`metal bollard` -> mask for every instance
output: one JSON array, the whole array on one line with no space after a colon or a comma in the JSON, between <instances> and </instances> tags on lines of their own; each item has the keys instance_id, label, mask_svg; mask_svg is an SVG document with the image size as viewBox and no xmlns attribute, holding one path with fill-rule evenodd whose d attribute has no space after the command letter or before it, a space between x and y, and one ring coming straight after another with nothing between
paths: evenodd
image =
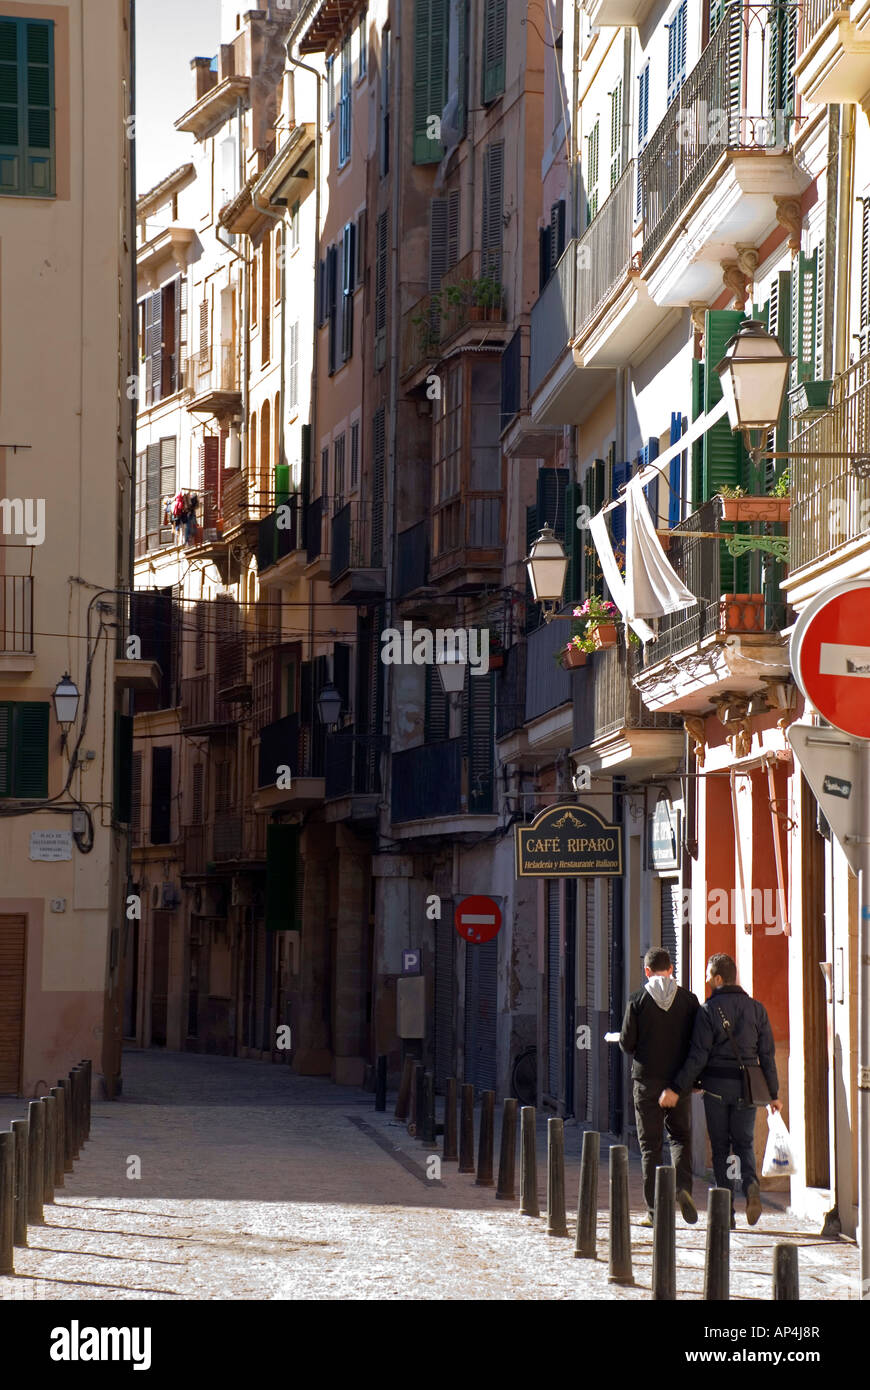
<instances>
[{"instance_id":1,"label":"metal bollard","mask_svg":"<svg viewBox=\"0 0 870 1390\"><path fill-rule=\"evenodd\" d=\"M521 1107L521 1197L520 1214L536 1217L540 1215L537 1190L536 1138L536 1112L534 1107Z\"/></svg>"},{"instance_id":2,"label":"metal bollard","mask_svg":"<svg viewBox=\"0 0 870 1390\"><path fill-rule=\"evenodd\" d=\"M443 1161L458 1161L457 1143L457 1078L449 1077L446 1082L442 1156Z\"/></svg>"},{"instance_id":3,"label":"metal bollard","mask_svg":"<svg viewBox=\"0 0 870 1390\"><path fill-rule=\"evenodd\" d=\"M436 1140L435 1092L434 1083L434 1074L428 1071L424 1073L424 1101L422 1127L422 1141L428 1145L434 1145Z\"/></svg>"},{"instance_id":4,"label":"metal bollard","mask_svg":"<svg viewBox=\"0 0 870 1390\"><path fill-rule=\"evenodd\" d=\"M578 1210L574 1254L576 1258L596 1258L596 1232L597 1222L600 1134L594 1131L586 1131L583 1136L578 1201Z\"/></svg>"},{"instance_id":5,"label":"metal bollard","mask_svg":"<svg viewBox=\"0 0 870 1390\"><path fill-rule=\"evenodd\" d=\"M376 1112L386 1112L387 1082L387 1056L379 1055L376 1062L375 1091L375 1101L374 1108Z\"/></svg>"},{"instance_id":6,"label":"metal bollard","mask_svg":"<svg viewBox=\"0 0 870 1390\"><path fill-rule=\"evenodd\" d=\"M72 1109L71 1086L68 1078L58 1080L57 1089L63 1092L64 1128L64 1173L71 1173L73 1169L73 1157L72 1146L73 1142L72 1127Z\"/></svg>"},{"instance_id":7,"label":"metal bollard","mask_svg":"<svg viewBox=\"0 0 870 1390\"><path fill-rule=\"evenodd\" d=\"M27 1238L28 1212L28 1182L29 1123L26 1119L12 1120L11 1129L15 1137L15 1207L14 1240L15 1245L26 1248L28 1243Z\"/></svg>"},{"instance_id":8,"label":"metal bollard","mask_svg":"<svg viewBox=\"0 0 870 1390\"><path fill-rule=\"evenodd\" d=\"M461 1090L460 1128L458 1173L471 1173L475 1172L474 1153L474 1086L469 1083L463 1083Z\"/></svg>"},{"instance_id":9,"label":"metal bollard","mask_svg":"<svg viewBox=\"0 0 870 1390\"><path fill-rule=\"evenodd\" d=\"M634 1283L632 1267L630 1237L628 1148L623 1145L611 1145L609 1152L610 1245L608 1282L627 1285Z\"/></svg>"},{"instance_id":10,"label":"metal bollard","mask_svg":"<svg viewBox=\"0 0 870 1390\"><path fill-rule=\"evenodd\" d=\"M405 1056L394 1115L394 1119L407 1120L409 1116L409 1112L411 1089L412 1072L414 1060L411 1056Z\"/></svg>"},{"instance_id":11,"label":"metal bollard","mask_svg":"<svg viewBox=\"0 0 870 1390\"><path fill-rule=\"evenodd\" d=\"M45 1130L43 1154L43 1202L47 1204L54 1203L54 1183L56 1144L56 1101L50 1096L42 1098L41 1102L45 1111Z\"/></svg>"},{"instance_id":12,"label":"metal bollard","mask_svg":"<svg viewBox=\"0 0 870 1390\"><path fill-rule=\"evenodd\" d=\"M493 1186L494 1126L494 1106L495 1092L486 1090L481 1096L481 1112L476 1185Z\"/></svg>"},{"instance_id":13,"label":"metal bollard","mask_svg":"<svg viewBox=\"0 0 870 1390\"><path fill-rule=\"evenodd\" d=\"M799 1301L799 1265L798 1246L788 1243L777 1243L774 1248L773 1277L773 1300Z\"/></svg>"},{"instance_id":14,"label":"metal bollard","mask_svg":"<svg viewBox=\"0 0 870 1390\"><path fill-rule=\"evenodd\" d=\"M85 1115L85 1139L89 1141L91 1130L92 1102L92 1084L93 1064L91 1059L87 1059L83 1064L85 1072L85 1093L84 1097Z\"/></svg>"},{"instance_id":15,"label":"metal bollard","mask_svg":"<svg viewBox=\"0 0 870 1390\"><path fill-rule=\"evenodd\" d=\"M28 1151L28 1223L36 1225L44 1224L43 1208L44 1168L45 1110L40 1100L34 1100L29 1103L28 1110L29 1128Z\"/></svg>"},{"instance_id":16,"label":"metal bollard","mask_svg":"<svg viewBox=\"0 0 870 1390\"><path fill-rule=\"evenodd\" d=\"M78 1159L81 1149L81 1089L78 1068L72 1068L69 1073L69 1082L71 1097L72 1145L72 1160Z\"/></svg>"},{"instance_id":17,"label":"metal bollard","mask_svg":"<svg viewBox=\"0 0 870 1390\"><path fill-rule=\"evenodd\" d=\"M728 1301L730 1297L729 1286L730 1226L732 1198L731 1190L724 1188L712 1188L708 1195L708 1216L703 1299L709 1301Z\"/></svg>"},{"instance_id":18,"label":"metal bollard","mask_svg":"<svg viewBox=\"0 0 870 1390\"><path fill-rule=\"evenodd\" d=\"M515 1200L516 1195L515 1188L516 1145L518 1101L514 1098L504 1098L503 1109L497 1189L495 1195L497 1199L508 1200Z\"/></svg>"},{"instance_id":19,"label":"metal bollard","mask_svg":"<svg viewBox=\"0 0 870 1390\"><path fill-rule=\"evenodd\" d=\"M676 1195L676 1168L662 1165L656 1168L652 1272L652 1296L654 1300L676 1301L676 1253L675 1230Z\"/></svg>"},{"instance_id":20,"label":"metal bollard","mask_svg":"<svg viewBox=\"0 0 870 1390\"><path fill-rule=\"evenodd\" d=\"M65 1125L64 1094L60 1086L50 1089L50 1096L55 1100L55 1159L54 1182L55 1188L64 1186L64 1150L65 1138L64 1131Z\"/></svg>"},{"instance_id":21,"label":"metal bollard","mask_svg":"<svg viewBox=\"0 0 870 1390\"><path fill-rule=\"evenodd\" d=\"M0 1132L0 1274L14 1274L14 1260L13 1253L15 1226L15 1156L16 1140L12 1130Z\"/></svg>"},{"instance_id":22,"label":"metal bollard","mask_svg":"<svg viewBox=\"0 0 870 1390\"><path fill-rule=\"evenodd\" d=\"M418 1061L413 1061L411 1071L411 1080L409 1096L409 1107L407 1129L409 1134L414 1136L418 1133L420 1122L418 1110L418 1104L420 1097L421 1086L422 1064Z\"/></svg>"},{"instance_id":23,"label":"metal bollard","mask_svg":"<svg viewBox=\"0 0 870 1390\"><path fill-rule=\"evenodd\" d=\"M565 1194L564 1123L562 1117L550 1117L548 1121L548 1174L547 1197L547 1236L565 1237L569 1234L566 1222Z\"/></svg>"}]
</instances>

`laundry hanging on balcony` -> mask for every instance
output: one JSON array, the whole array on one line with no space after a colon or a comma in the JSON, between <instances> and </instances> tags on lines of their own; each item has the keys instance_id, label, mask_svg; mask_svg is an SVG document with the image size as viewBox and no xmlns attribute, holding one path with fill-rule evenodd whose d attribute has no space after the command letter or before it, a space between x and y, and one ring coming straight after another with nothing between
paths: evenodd
<instances>
[{"instance_id":1,"label":"laundry hanging on balcony","mask_svg":"<svg viewBox=\"0 0 870 1390\"><path fill-rule=\"evenodd\" d=\"M626 490L626 585L629 617L651 618L664 616L695 604L698 600L682 582L668 561L655 529L648 504L637 482L630 481Z\"/></svg>"}]
</instances>

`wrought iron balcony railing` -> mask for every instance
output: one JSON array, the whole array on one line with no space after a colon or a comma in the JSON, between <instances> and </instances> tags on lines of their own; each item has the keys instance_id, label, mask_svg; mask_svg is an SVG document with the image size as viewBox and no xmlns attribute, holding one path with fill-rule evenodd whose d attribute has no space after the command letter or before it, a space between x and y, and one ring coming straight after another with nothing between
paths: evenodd
<instances>
[{"instance_id":1,"label":"wrought iron balcony railing","mask_svg":"<svg viewBox=\"0 0 870 1390\"><path fill-rule=\"evenodd\" d=\"M567 348L574 334L576 289L577 249L579 241L571 240L565 249L531 311L531 335L529 377L529 394L533 395Z\"/></svg>"},{"instance_id":2,"label":"wrought iron balcony railing","mask_svg":"<svg viewBox=\"0 0 870 1390\"><path fill-rule=\"evenodd\" d=\"M683 725L677 716L650 712L643 704L639 692L632 683L632 677L642 669L642 658L638 647L626 648L621 640L616 646L594 653L585 666L572 672L573 692L573 747L577 749L589 746L598 740L632 729L680 729Z\"/></svg>"},{"instance_id":3,"label":"wrought iron balcony railing","mask_svg":"<svg viewBox=\"0 0 870 1390\"><path fill-rule=\"evenodd\" d=\"M381 790L380 756L385 744L384 735L363 735L351 730L341 730L327 737L325 747L325 794L327 799L353 795L377 795Z\"/></svg>"},{"instance_id":4,"label":"wrought iron balcony railing","mask_svg":"<svg viewBox=\"0 0 870 1390\"><path fill-rule=\"evenodd\" d=\"M397 823L468 814L491 814L495 789L492 774L473 773L469 767L469 760L463 757L463 741L458 738L392 753L392 821Z\"/></svg>"},{"instance_id":5,"label":"wrought iron balcony railing","mask_svg":"<svg viewBox=\"0 0 870 1390\"><path fill-rule=\"evenodd\" d=\"M235 707L231 701L219 698L216 676L213 672L181 679L181 729L207 728L211 727L220 728L231 725L235 722Z\"/></svg>"},{"instance_id":6,"label":"wrought iron balcony railing","mask_svg":"<svg viewBox=\"0 0 870 1390\"><path fill-rule=\"evenodd\" d=\"M831 384L827 408L821 413L792 415L790 451L790 564L792 572L830 555L840 547L866 534L870 525L870 354L863 356ZM841 457L818 457L824 453ZM796 403L792 392L792 408Z\"/></svg>"},{"instance_id":7,"label":"wrought iron balcony railing","mask_svg":"<svg viewBox=\"0 0 870 1390\"><path fill-rule=\"evenodd\" d=\"M526 717L526 677L528 646L526 642L513 644L505 651L503 667L496 675L496 740L501 739L522 728Z\"/></svg>"},{"instance_id":8,"label":"wrought iron balcony railing","mask_svg":"<svg viewBox=\"0 0 870 1390\"><path fill-rule=\"evenodd\" d=\"M397 540L396 597L400 598L426 585L427 580L428 562L429 520L424 520L398 534Z\"/></svg>"},{"instance_id":9,"label":"wrought iron balcony railing","mask_svg":"<svg viewBox=\"0 0 870 1390\"><path fill-rule=\"evenodd\" d=\"M262 572L282 559L304 547L303 502L301 494L292 492L280 509L273 510L259 523L257 545L258 572Z\"/></svg>"},{"instance_id":10,"label":"wrought iron balcony railing","mask_svg":"<svg viewBox=\"0 0 870 1390\"><path fill-rule=\"evenodd\" d=\"M331 532L330 579L334 584L347 570L377 568L383 564L383 503L353 501L347 503L331 518Z\"/></svg>"},{"instance_id":11,"label":"wrought iron balcony railing","mask_svg":"<svg viewBox=\"0 0 870 1390\"><path fill-rule=\"evenodd\" d=\"M632 229L636 191L636 163L634 159L628 163L608 197L575 246L576 258L574 336L579 337L617 286L626 279L632 260Z\"/></svg>"},{"instance_id":12,"label":"wrought iron balcony railing","mask_svg":"<svg viewBox=\"0 0 870 1390\"><path fill-rule=\"evenodd\" d=\"M29 576L0 575L0 653L18 653L29 654L34 652L33 633L33 578Z\"/></svg>"},{"instance_id":13,"label":"wrought iron balcony railing","mask_svg":"<svg viewBox=\"0 0 870 1390\"><path fill-rule=\"evenodd\" d=\"M278 770L281 766L289 768L292 779L324 777L325 730L321 722L303 723L298 714L293 714L263 726L259 731L257 787L263 789L277 785Z\"/></svg>"},{"instance_id":14,"label":"wrought iron balcony railing","mask_svg":"<svg viewBox=\"0 0 870 1390\"><path fill-rule=\"evenodd\" d=\"M565 645L570 634L570 624L557 620L549 624L545 624L529 634L527 659L525 693L525 721L529 722L571 701L570 672L555 662L556 655Z\"/></svg>"}]
</instances>

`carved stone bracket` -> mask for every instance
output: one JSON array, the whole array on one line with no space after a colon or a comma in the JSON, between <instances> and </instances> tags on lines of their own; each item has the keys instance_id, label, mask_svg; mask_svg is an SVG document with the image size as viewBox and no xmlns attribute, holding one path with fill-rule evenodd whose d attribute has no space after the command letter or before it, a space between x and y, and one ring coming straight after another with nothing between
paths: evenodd
<instances>
[{"instance_id":1,"label":"carved stone bracket","mask_svg":"<svg viewBox=\"0 0 870 1390\"><path fill-rule=\"evenodd\" d=\"M684 716L683 723L686 731L693 740L695 758L699 767L703 767L706 747L705 722L703 718L696 716Z\"/></svg>"},{"instance_id":2,"label":"carved stone bracket","mask_svg":"<svg viewBox=\"0 0 870 1390\"><path fill-rule=\"evenodd\" d=\"M705 327L705 317L708 307L706 303L696 301L689 304L692 325L696 331L703 334Z\"/></svg>"},{"instance_id":3,"label":"carved stone bracket","mask_svg":"<svg viewBox=\"0 0 870 1390\"><path fill-rule=\"evenodd\" d=\"M800 200L789 196L774 196L777 222L789 232L788 246L792 253L796 254L800 250L802 226L802 213Z\"/></svg>"},{"instance_id":4,"label":"carved stone bracket","mask_svg":"<svg viewBox=\"0 0 870 1390\"><path fill-rule=\"evenodd\" d=\"M759 252L752 246L737 246L737 265L749 281L754 280L759 260Z\"/></svg>"},{"instance_id":5,"label":"carved stone bracket","mask_svg":"<svg viewBox=\"0 0 870 1390\"><path fill-rule=\"evenodd\" d=\"M730 262L721 262L724 287L731 293L734 308L744 309L750 292L750 280L735 260Z\"/></svg>"}]
</instances>

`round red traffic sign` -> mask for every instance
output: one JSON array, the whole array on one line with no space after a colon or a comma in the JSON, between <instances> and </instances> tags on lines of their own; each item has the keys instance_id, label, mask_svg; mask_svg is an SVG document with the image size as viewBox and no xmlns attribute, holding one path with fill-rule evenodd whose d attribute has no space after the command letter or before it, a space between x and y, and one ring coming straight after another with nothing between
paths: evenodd
<instances>
[{"instance_id":1,"label":"round red traffic sign","mask_svg":"<svg viewBox=\"0 0 870 1390\"><path fill-rule=\"evenodd\" d=\"M814 597L800 615L792 634L790 651L792 670L799 687L821 716L833 726L854 737L870 738L870 581L854 581L832 585Z\"/></svg>"},{"instance_id":2,"label":"round red traffic sign","mask_svg":"<svg viewBox=\"0 0 870 1390\"><path fill-rule=\"evenodd\" d=\"M468 943L480 944L490 941L497 935L502 923L502 914L499 905L490 897L479 895L474 895L461 900L456 906L454 916L455 928L460 937Z\"/></svg>"}]
</instances>

